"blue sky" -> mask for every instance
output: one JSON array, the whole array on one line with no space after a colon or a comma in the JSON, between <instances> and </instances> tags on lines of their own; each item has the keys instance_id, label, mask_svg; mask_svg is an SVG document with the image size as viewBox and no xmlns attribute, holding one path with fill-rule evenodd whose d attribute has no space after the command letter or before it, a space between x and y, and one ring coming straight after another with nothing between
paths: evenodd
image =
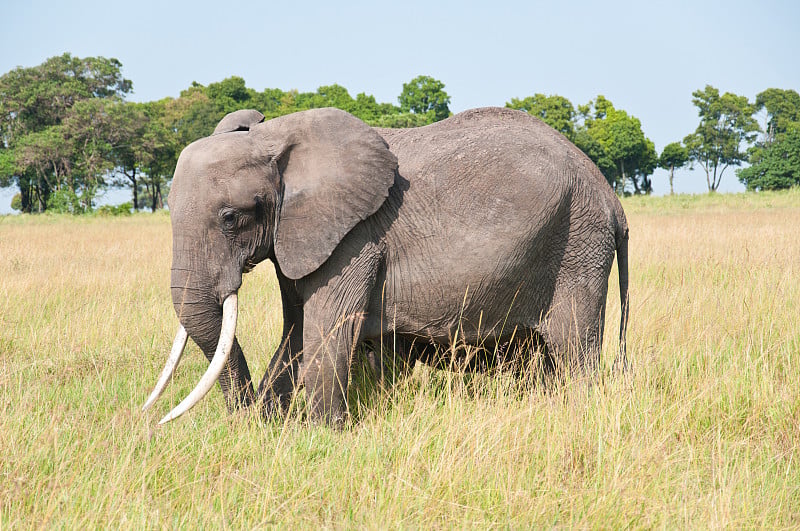
<instances>
[{"instance_id":1,"label":"blue sky","mask_svg":"<svg viewBox=\"0 0 800 531\"><path fill-rule=\"evenodd\" d=\"M757 93L769 87L800 89L800 1L686 1L664 2L632 1L488 1L321 2L316 0L271 2L150 1L125 2L12 0L1 7L0 74L19 66L34 66L66 51L78 56L116 57L123 63L123 74L134 82L133 101L147 101L177 95L194 81L206 84L237 74L258 91L268 87L314 91L318 86L339 83L354 95L364 91L382 101L395 103L404 83L422 73L444 81L454 112L474 107L504 104L512 98L540 93L564 95L577 106L600 94L641 120L645 134L655 142L657 150L695 130L698 115L691 102L691 92L708 84L754 99ZM705 192L705 174L699 169L676 174L676 192ZM654 177L655 193L668 193L666 172L659 170ZM723 178L722 191L743 189L730 169ZM0 212L8 212L6 194L0 196Z\"/></svg>"}]
</instances>

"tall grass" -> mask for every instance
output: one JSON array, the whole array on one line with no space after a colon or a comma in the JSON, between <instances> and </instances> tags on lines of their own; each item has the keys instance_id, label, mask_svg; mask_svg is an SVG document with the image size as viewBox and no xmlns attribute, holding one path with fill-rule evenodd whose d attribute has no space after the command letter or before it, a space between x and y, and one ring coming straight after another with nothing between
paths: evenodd
<instances>
[{"instance_id":1,"label":"tall grass","mask_svg":"<svg viewBox=\"0 0 800 531\"><path fill-rule=\"evenodd\" d=\"M130 218L0 217L0 528L121 527L369 527L797 527L800 517L800 192L784 194L626 199L631 229L630 263L632 308L628 340L633 372L620 378L606 368L600 382L521 392L504 377L461 375L419 367L389 393L350 397L357 422L340 431L308 425L294 416L267 424L247 414L228 416L218 389L178 421L157 428L157 419L191 390L208 363L192 344L174 382L150 413L139 410L162 367L177 325L169 295L170 230L167 215L136 215ZM241 293L239 337L254 374L260 376L280 338L280 297L268 264L247 276ZM604 359L609 366L617 347L615 330L619 317L616 272L612 271Z\"/></svg>"}]
</instances>

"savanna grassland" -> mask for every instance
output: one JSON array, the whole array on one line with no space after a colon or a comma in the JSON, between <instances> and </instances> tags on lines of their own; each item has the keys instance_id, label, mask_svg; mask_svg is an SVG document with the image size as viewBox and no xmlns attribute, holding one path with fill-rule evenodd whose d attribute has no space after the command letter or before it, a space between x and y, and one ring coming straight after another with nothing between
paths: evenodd
<instances>
[{"instance_id":1,"label":"savanna grassland","mask_svg":"<svg viewBox=\"0 0 800 531\"><path fill-rule=\"evenodd\" d=\"M38 216L0 217L0 528L305 527L584 527L619 528L800 527L800 191L779 194L625 199L631 230L631 316L628 351L634 370L621 378L606 368L597 383L569 382L558 388L539 387L521 392L504 376L466 376L419 367L389 393L370 392L367 384L354 385L350 398L354 421L341 432L306 424L298 414L269 424L247 414L228 416L218 388L183 418L159 428L156 421L191 390L208 364L192 343L172 385L150 412L139 411L165 361L177 324L169 295L170 233L168 215L141 214L122 218ZM269 265L262 265L246 277L241 293L238 335L254 375L259 378L280 338L280 298ZM604 360L608 366L616 350L619 303L615 269L610 281Z\"/></svg>"}]
</instances>

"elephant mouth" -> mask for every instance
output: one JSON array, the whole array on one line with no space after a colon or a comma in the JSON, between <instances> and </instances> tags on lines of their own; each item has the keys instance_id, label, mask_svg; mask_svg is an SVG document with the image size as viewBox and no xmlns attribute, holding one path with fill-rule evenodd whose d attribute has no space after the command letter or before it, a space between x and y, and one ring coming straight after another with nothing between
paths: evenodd
<instances>
[{"instance_id":1,"label":"elephant mouth","mask_svg":"<svg viewBox=\"0 0 800 531\"><path fill-rule=\"evenodd\" d=\"M251 272L256 266L258 264L251 259L247 259L244 264L243 269L243 273L247 273Z\"/></svg>"}]
</instances>

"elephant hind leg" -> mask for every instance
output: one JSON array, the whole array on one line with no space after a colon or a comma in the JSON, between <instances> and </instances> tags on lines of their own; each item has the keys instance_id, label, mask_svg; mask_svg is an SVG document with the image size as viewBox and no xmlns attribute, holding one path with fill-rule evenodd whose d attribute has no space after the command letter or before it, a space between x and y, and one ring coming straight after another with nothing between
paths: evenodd
<instances>
[{"instance_id":1,"label":"elephant hind leg","mask_svg":"<svg viewBox=\"0 0 800 531\"><path fill-rule=\"evenodd\" d=\"M599 371L604 321L604 299L589 290L572 288L570 296L559 297L557 293L552 306L539 327L547 347L555 371L578 378L594 375Z\"/></svg>"},{"instance_id":2,"label":"elephant hind leg","mask_svg":"<svg viewBox=\"0 0 800 531\"><path fill-rule=\"evenodd\" d=\"M501 367L514 375L519 380L534 383L544 383L551 380L556 371L556 364L552 354L552 349L548 345L543 334L537 326L529 328L523 328L514 334L513 339L501 346Z\"/></svg>"}]
</instances>

